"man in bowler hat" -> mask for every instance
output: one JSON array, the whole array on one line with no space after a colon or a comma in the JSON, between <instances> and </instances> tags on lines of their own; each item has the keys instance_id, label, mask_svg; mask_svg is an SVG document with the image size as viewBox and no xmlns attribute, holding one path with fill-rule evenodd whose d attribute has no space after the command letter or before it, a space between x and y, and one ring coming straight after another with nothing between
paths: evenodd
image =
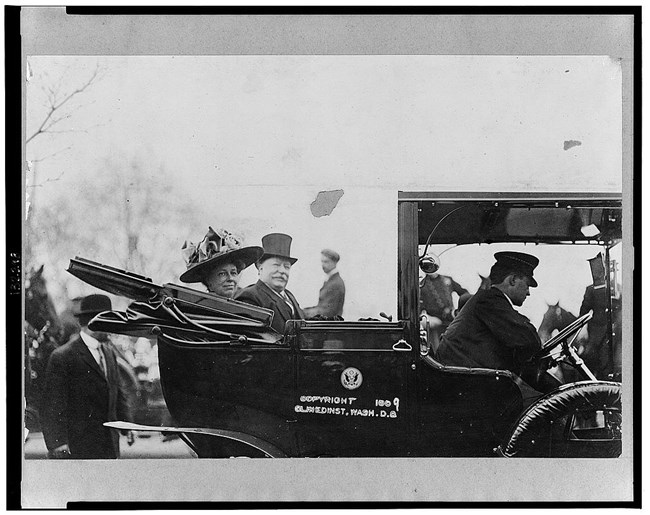
<instances>
[{"instance_id":1,"label":"man in bowler hat","mask_svg":"<svg viewBox=\"0 0 650 515\"><path fill-rule=\"evenodd\" d=\"M104 422L117 420L132 421L132 416L127 395L119 377L116 356L106 333L93 331L88 328L89 321L99 313L112 310L110 299L104 295L92 295L82 298L77 316L81 327L79 334L53 352L49 360L46 375L46 386L43 419L43 431L49 458L96 459L114 459L119 457L119 431L103 426ZM129 437L129 445L134 440Z\"/></svg>"},{"instance_id":2,"label":"man in bowler hat","mask_svg":"<svg viewBox=\"0 0 650 515\"><path fill-rule=\"evenodd\" d=\"M491 288L484 290L479 290L465 305L443 335L437 353L438 360L447 365L509 370L521 377L537 390L546 391L553 389L558 383L547 374L543 377L536 377L527 362L541 347L541 342L536 329L525 316L516 311L515 306L521 306L530 293L529 288L538 286L532 274L539 261L535 256L518 252L499 252L495 254L496 261L490 271Z\"/></svg>"},{"instance_id":3,"label":"man in bowler hat","mask_svg":"<svg viewBox=\"0 0 650 515\"><path fill-rule=\"evenodd\" d=\"M290 255L290 250L292 239L289 235L278 233L272 233L262 237L263 254L256 264L259 274L259 280L254 284L243 289L235 296L236 300L273 310L274 314L272 322L272 328L282 335L285 331L286 320L306 318L294 295L286 287L289 279L291 267L298 260Z\"/></svg>"}]
</instances>

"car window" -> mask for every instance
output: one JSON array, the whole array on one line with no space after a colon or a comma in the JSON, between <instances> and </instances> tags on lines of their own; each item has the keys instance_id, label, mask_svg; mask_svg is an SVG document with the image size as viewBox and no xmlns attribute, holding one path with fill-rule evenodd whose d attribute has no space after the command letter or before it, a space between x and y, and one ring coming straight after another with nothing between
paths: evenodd
<instances>
[{"instance_id":1,"label":"car window","mask_svg":"<svg viewBox=\"0 0 650 515\"><path fill-rule=\"evenodd\" d=\"M332 331L322 330L302 332L299 339L299 348L305 350L357 350L368 351L372 350L381 351L393 351L393 345L402 338L402 330L394 328L383 330L379 328L374 328L373 330L353 329L352 328L348 331Z\"/></svg>"}]
</instances>

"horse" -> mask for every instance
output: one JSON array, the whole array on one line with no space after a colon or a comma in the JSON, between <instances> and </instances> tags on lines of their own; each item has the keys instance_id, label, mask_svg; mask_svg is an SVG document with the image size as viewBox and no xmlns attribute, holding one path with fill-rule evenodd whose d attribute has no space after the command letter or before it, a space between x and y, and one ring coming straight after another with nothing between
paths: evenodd
<instances>
[{"instance_id":1,"label":"horse","mask_svg":"<svg viewBox=\"0 0 650 515\"><path fill-rule=\"evenodd\" d=\"M38 414L43 395L45 372L50 355L61 343L64 332L63 325L58 315L53 302L48 293L42 267L31 271L25 283L25 325L24 330L25 338L24 342L25 362L25 400L26 404L25 425L31 431L36 431L40 429L39 418Z\"/></svg>"},{"instance_id":2,"label":"horse","mask_svg":"<svg viewBox=\"0 0 650 515\"><path fill-rule=\"evenodd\" d=\"M544 315L541 323L538 329L538 334L542 342L546 342L552 336L554 331L559 331L577 319L577 317L560 306L559 302L553 305L547 304L548 308Z\"/></svg>"},{"instance_id":3,"label":"horse","mask_svg":"<svg viewBox=\"0 0 650 515\"><path fill-rule=\"evenodd\" d=\"M538 334L543 344L549 340L552 336L571 323L575 321L577 317L560 306L559 301L553 305L547 304L548 308L544 315L541 323L538 329ZM560 362L559 371L564 382L572 382L580 380L581 378L575 369ZM581 332L575 342L578 354L583 356L585 349L586 335Z\"/></svg>"},{"instance_id":4,"label":"horse","mask_svg":"<svg viewBox=\"0 0 650 515\"><path fill-rule=\"evenodd\" d=\"M489 278L489 276L485 277L480 274L478 274L481 280L478 290L486 290L490 288L491 286L491 282Z\"/></svg>"}]
</instances>

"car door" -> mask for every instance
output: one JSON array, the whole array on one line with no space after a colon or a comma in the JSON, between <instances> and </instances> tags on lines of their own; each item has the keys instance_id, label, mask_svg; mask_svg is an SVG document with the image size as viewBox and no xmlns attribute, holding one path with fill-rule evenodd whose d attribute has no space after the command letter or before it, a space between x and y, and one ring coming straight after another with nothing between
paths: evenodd
<instances>
[{"instance_id":1,"label":"car door","mask_svg":"<svg viewBox=\"0 0 650 515\"><path fill-rule=\"evenodd\" d=\"M302 322L296 332L296 401L294 409L297 423L301 454L307 456L407 456L411 411L409 393L414 355L413 347L407 343L404 324L399 322L360 321L356 322Z\"/></svg>"}]
</instances>

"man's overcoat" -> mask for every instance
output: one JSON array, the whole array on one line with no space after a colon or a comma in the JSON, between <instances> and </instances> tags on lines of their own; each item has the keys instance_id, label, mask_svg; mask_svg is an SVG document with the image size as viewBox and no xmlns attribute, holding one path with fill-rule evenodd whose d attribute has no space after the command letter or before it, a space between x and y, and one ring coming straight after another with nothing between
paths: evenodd
<instances>
[{"instance_id":1,"label":"man's overcoat","mask_svg":"<svg viewBox=\"0 0 650 515\"><path fill-rule=\"evenodd\" d=\"M529 320L514 309L503 292L496 288L490 288L486 290L479 290L463 307L444 333L437 354L437 359L444 364L467 367L475 367L508 370L520 375L523 363L541 348L541 342L536 330Z\"/></svg>"},{"instance_id":2,"label":"man's overcoat","mask_svg":"<svg viewBox=\"0 0 650 515\"><path fill-rule=\"evenodd\" d=\"M50 358L46 375L46 387L43 418L43 433L48 450L52 450L64 444L68 444L72 459L106 459L119 457L119 431L102 426L104 422L119 420L131 421L130 406L123 387L120 383L115 353L109 344L102 344L107 370L106 377L79 334L71 341L55 350Z\"/></svg>"},{"instance_id":3,"label":"man's overcoat","mask_svg":"<svg viewBox=\"0 0 650 515\"><path fill-rule=\"evenodd\" d=\"M319 298L318 305L313 309L312 316L316 315L320 315L327 317L342 316L343 308L345 297L345 287L344 282L337 271L325 281L319 292Z\"/></svg>"},{"instance_id":4,"label":"man's overcoat","mask_svg":"<svg viewBox=\"0 0 650 515\"><path fill-rule=\"evenodd\" d=\"M234 299L261 307L273 310L274 314L272 324L272 328L280 334L284 334L286 321L293 319L305 319L304 314L293 294L289 290L284 290L294 309L293 314L288 304L273 291L270 287L260 280L256 283L245 288L238 293Z\"/></svg>"}]
</instances>

